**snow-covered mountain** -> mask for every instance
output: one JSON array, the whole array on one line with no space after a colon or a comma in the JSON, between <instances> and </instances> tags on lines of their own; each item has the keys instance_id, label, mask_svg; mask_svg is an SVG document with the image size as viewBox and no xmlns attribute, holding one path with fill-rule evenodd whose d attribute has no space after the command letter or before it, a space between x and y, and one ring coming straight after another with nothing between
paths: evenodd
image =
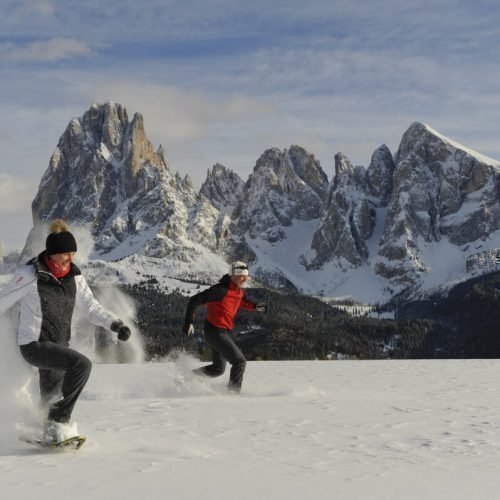
<instances>
[{"instance_id":1,"label":"snow-covered mountain","mask_svg":"<svg viewBox=\"0 0 500 500\"><path fill-rule=\"evenodd\" d=\"M330 296L351 296L360 300L379 301L407 287L428 287L465 274L465 260L471 253L500 247L499 162L483 156L439 134L427 125L415 123L405 132L395 157L384 144L375 150L368 167L354 166L342 152L335 155L335 175L330 182L316 157L299 146L266 150L258 159L247 182L219 163L209 171L199 193L194 190L190 179L172 172L163 146L155 150L146 135L142 116L136 113L130 122L123 106L111 102L93 105L82 117L71 120L50 161L33 204L34 226L22 255L31 256L43 244L47 222L56 217L64 218L74 227L83 227L93 238L91 258L107 262L120 261L139 275L161 268L162 277L205 281L227 271L227 262L237 258L251 261L253 275L270 285Z\"/></svg>"},{"instance_id":2,"label":"snow-covered mountain","mask_svg":"<svg viewBox=\"0 0 500 500\"><path fill-rule=\"evenodd\" d=\"M376 209L387 205L392 189L392 176L395 168L392 156L387 146L383 145L375 151L368 170L361 166L354 167L346 156L339 152L335 157L335 176L332 180L322 219L313 237L312 248L316 253L309 267L320 268L333 259L337 260L341 266L343 260L348 265L357 267L367 260L370 254L367 244L373 233L377 223L376 216Z\"/></svg>"},{"instance_id":3,"label":"snow-covered mountain","mask_svg":"<svg viewBox=\"0 0 500 500\"><path fill-rule=\"evenodd\" d=\"M426 125L414 123L405 133L395 157L396 169L393 176L393 190L379 252L380 259L376 266L376 272L389 279L401 279L414 280L416 275L432 272L425 258L424 248L439 247L439 242L446 241L456 247L466 250L468 246L482 246L494 237L494 233L500 228L499 195L499 172L500 162L483 157L442 136Z\"/></svg>"},{"instance_id":4,"label":"snow-covered mountain","mask_svg":"<svg viewBox=\"0 0 500 500\"><path fill-rule=\"evenodd\" d=\"M94 104L81 118L72 119L60 140L44 175L32 206L34 225L22 254L24 258L35 253L44 242L45 222L57 217L87 228L95 242L91 258L112 261L137 254L157 258L168 258L169 262L190 263L197 260L205 263L205 269L226 267L223 258L217 258L217 250L229 219L202 196L195 193L190 178L171 173L164 148L160 146L156 152L145 134L142 116L137 113L130 122L126 110L118 104L109 102L102 105ZM207 260L215 260L213 267Z\"/></svg>"}]
</instances>

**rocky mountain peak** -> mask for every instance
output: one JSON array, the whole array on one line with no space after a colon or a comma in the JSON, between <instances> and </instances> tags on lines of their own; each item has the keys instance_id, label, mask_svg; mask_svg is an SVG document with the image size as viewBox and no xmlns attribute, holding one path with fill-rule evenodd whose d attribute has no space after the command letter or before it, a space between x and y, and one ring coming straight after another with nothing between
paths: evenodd
<instances>
[{"instance_id":1,"label":"rocky mountain peak","mask_svg":"<svg viewBox=\"0 0 500 500\"><path fill-rule=\"evenodd\" d=\"M309 153L303 148L294 144L288 151L288 156L293 169L297 176L302 180L316 192L320 198L324 199L328 186L328 179L319 162L314 155Z\"/></svg>"},{"instance_id":2,"label":"rocky mountain peak","mask_svg":"<svg viewBox=\"0 0 500 500\"><path fill-rule=\"evenodd\" d=\"M128 115L126 109L119 104L111 102L107 102L103 104L94 103L86 113L80 118L74 118L70 123L69 127L78 137L78 132L84 131L86 134L87 144L91 146L96 143L105 145L111 151L122 145L124 136L129 125ZM82 138L78 138L78 144L82 143ZM63 134L62 140L66 143L67 141Z\"/></svg>"},{"instance_id":3,"label":"rocky mountain peak","mask_svg":"<svg viewBox=\"0 0 500 500\"><path fill-rule=\"evenodd\" d=\"M144 210L144 200L152 201L152 196L168 186L173 188L174 181L168 169L165 150L160 147L156 152L146 136L143 117L137 112L130 123L126 109L119 104L109 102L102 104L94 103L83 116L72 119L59 141L40 184L39 190L32 204L34 231L46 221L56 218L61 218L87 226L96 240L96 248L109 249L124 238L127 231L147 226L137 221L136 225L128 227L133 219L131 211L139 206ZM191 202L196 198L190 181L186 179L183 183L183 191ZM31 253L32 237L26 245L26 253ZM149 215L145 215L145 219L157 220ZM136 200L138 196L143 199L139 204Z\"/></svg>"},{"instance_id":4,"label":"rocky mountain peak","mask_svg":"<svg viewBox=\"0 0 500 500\"><path fill-rule=\"evenodd\" d=\"M373 154L368 168L366 172L369 193L372 197L374 202L377 207L385 207L389 202L393 189L393 175L396 167L391 152L385 144L375 150Z\"/></svg>"},{"instance_id":5,"label":"rocky mountain peak","mask_svg":"<svg viewBox=\"0 0 500 500\"><path fill-rule=\"evenodd\" d=\"M362 166L354 167L349 159L343 153L336 153L335 158L335 176L330 185L325 210L312 239L311 249L314 250L314 256L311 260L306 262L307 268L319 269L328 262L335 261L340 267L351 266L358 267L368 258L367 240L371 237L376 222L373 207L373 203L370 199L366 169Z\"/></svg>"},{"instance_id":6,"label":"rocky mountain peak","mask_svg":"<svg viewBox=\"0 0 500 500\"><path fill-rule=\"evenodd\" d=\"M377 272L387 278L413 281L419 274L429 272L419 250L423 243L428 245L446 238L451 244L460 245L483 239L500 227L499 212L495 209L499 200L497 187L499 175L493 163L497 163L443 136L426 125L416 122L405 132L395 158L396 166L393 177L393 191L386 222L380 245L379 255L383 258L377 266Z\"/></svg>"},{"instance_id":7,"label":"rocky mountain peak","mask_svg":"<svg viewBox=\"0 0 500 500\"><path fill-rule=\"evenodd\" d=\"M166 169L169 169L169 161L167 155L166 149L160 144L156 152Z\"/></svg>"},{"instance_id":8,"label":"rocky mountain peak","mask_svg":"<svg viewBox=\"0 0 500 500\"><path fill-rule=\"evenodd\" d=\"M283 160L283 155L281 150L277 148L270 148L265 150L257 160L254 169L254 173L262 169L270 169L274 171L278 170Z\"/></svg>"},{"instance_id":9,"label":"rocky mountain peak","mask_svg":"<svg viewBox=\"0 0 500 500\"><path fill-rule=\"evenodd\" d=\"M398 164L405 158L411 154L415 154L421 157L430 159L431 157L435 160L443 161L448 154L448 144L442 137L435 133L431 128L424 124L419 122L413 122L403 135L398 150L395 155L395 163Z\"/></svg>"},{"instance_id":10,"label":"rocky mountain peak","mask_svg":"<svg viewBox=\"0 0 500 500\"><path fill-rule=\"evenodd\" d=\"M231 213L237 205L242 195L245 183L240 176L220 163L216 163L212 168L208 170L206 179L201 187L200 192L205 197L218 209L222 211Z\"/></svg>"},{"instance_id":11,"label":"rocky mountain peak","mask_svg":"<svg viewBox=\"0 0 500 500\"><path fill-rule=\"evenodd\" d=\"M290 226L293 220L311 220L321 216L326 187L326 177L315 157L301 148L291 147L292 153L286 149L282 151L276 148L266 150L257 160L253 173L245 186L243 197L238 210L239 218L238 228L241 233L248 231L251 238L260 237L272 242L282 240L285 236L284 227Z\"/></svg>"},{"instance_id":12,"label":"rocky mountain peak","mask_svg":"<svg viewBox=\"0 0 500 500\"><path fill-rule=\"evenodd\" d=\"M147 165L152 165L161 169L166 169L164 158L159 155L154 149L151 143L147 138L144 128L144 121L143 116L139 113L135 113L132 121L127 129L127 132L123 142L122 153L122 158L125 168L125 190L127 196L132 196L137 189L137 175L141 168Z\"/></svg>"},{"instance_id":13,"label":"rocky mountain peak","mask_svg":"<svg viewBox=\"0 0 500 500\"><path fill-rule=\"evenodd\" d=\"M348 172L352 170L354 168L350 160L343 153L339 152L337 153L336 153L334 158L335 162L335 176L338 177L344 172Z\"/></svg>"}]
</instances>

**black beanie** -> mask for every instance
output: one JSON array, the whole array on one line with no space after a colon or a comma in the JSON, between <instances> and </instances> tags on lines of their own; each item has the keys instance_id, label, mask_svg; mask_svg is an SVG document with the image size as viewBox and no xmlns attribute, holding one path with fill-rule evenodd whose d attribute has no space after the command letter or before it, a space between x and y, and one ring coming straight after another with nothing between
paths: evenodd
<instances>
[{"instance_id":1,"label":"black beanie","mask_svg":"<svg viewBox=\"0 0 500 500\"><path fill-rule=\"evenodd\" d=\"M52 255L62 253L77 252L77 244L75 239L73 235L68 231L63 231L56 233L50 233L46 240L46 251L47 255Z\"/></svg>"}]
</instances>

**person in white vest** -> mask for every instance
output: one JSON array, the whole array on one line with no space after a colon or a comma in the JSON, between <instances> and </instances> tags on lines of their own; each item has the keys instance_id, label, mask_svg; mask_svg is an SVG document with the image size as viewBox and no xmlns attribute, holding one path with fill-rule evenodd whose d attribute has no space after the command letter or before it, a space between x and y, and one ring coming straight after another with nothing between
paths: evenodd
<instances>
[{"instance_id":1,"label":"person in white vest","mask_svg":"<svg viewBox=\"0 0 500 500\"><path fill-rule=\"evenodd\" d=\"M17 340L21 354L26 361L39 369L39 382L42 402L48 410L42 439L47 442L59 442L76 434L76 429L69 424L74 406L89 377L91 370L91 361L85 356L69 347L71 336L71 322L74 309L78 308L92 323L118 333L119 340L127 341L132 333L123 322L104 310L95 298L80 270L72 261L77 249L76 241L65 222L59 219L52 222L46 241L46 250L17 270L11 281L0 292L0 315L16 304L20 306Z\"/></svg>"}]
</instances>

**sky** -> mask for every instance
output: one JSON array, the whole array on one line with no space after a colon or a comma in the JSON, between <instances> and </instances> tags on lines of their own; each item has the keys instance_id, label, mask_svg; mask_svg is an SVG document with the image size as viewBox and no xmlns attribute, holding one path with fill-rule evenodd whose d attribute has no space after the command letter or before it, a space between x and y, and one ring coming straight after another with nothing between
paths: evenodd
<instances>
[{"instance_id":1,"label":"sky","mask_svg":"<svg viewBox=\"0 0 500 500\"><path fill-rule=\"evenodd\" d=\"M368 165L374 149L386 143L394 154L403 134L413 121L422 121L448 137L493 158L500 159L500 65L500 8L495 0L415 0L406 3L399 0L286 0L267 1L213 0L106 0L0 0L0 237L5 253L23 246L31 226L31 203L61 135L72 118L83 115L93 102L113 101L124 105L130 118L137 111L144 116L146 132L154 146L165 146L172 170L190 175L196 188L202 184L208 170L218 161L247 179L260 155L269 147L287 148L295 143L315 154L330 179L334 171L334 155L341 150L355 164Z\"/></svg>"}]
</instances>

